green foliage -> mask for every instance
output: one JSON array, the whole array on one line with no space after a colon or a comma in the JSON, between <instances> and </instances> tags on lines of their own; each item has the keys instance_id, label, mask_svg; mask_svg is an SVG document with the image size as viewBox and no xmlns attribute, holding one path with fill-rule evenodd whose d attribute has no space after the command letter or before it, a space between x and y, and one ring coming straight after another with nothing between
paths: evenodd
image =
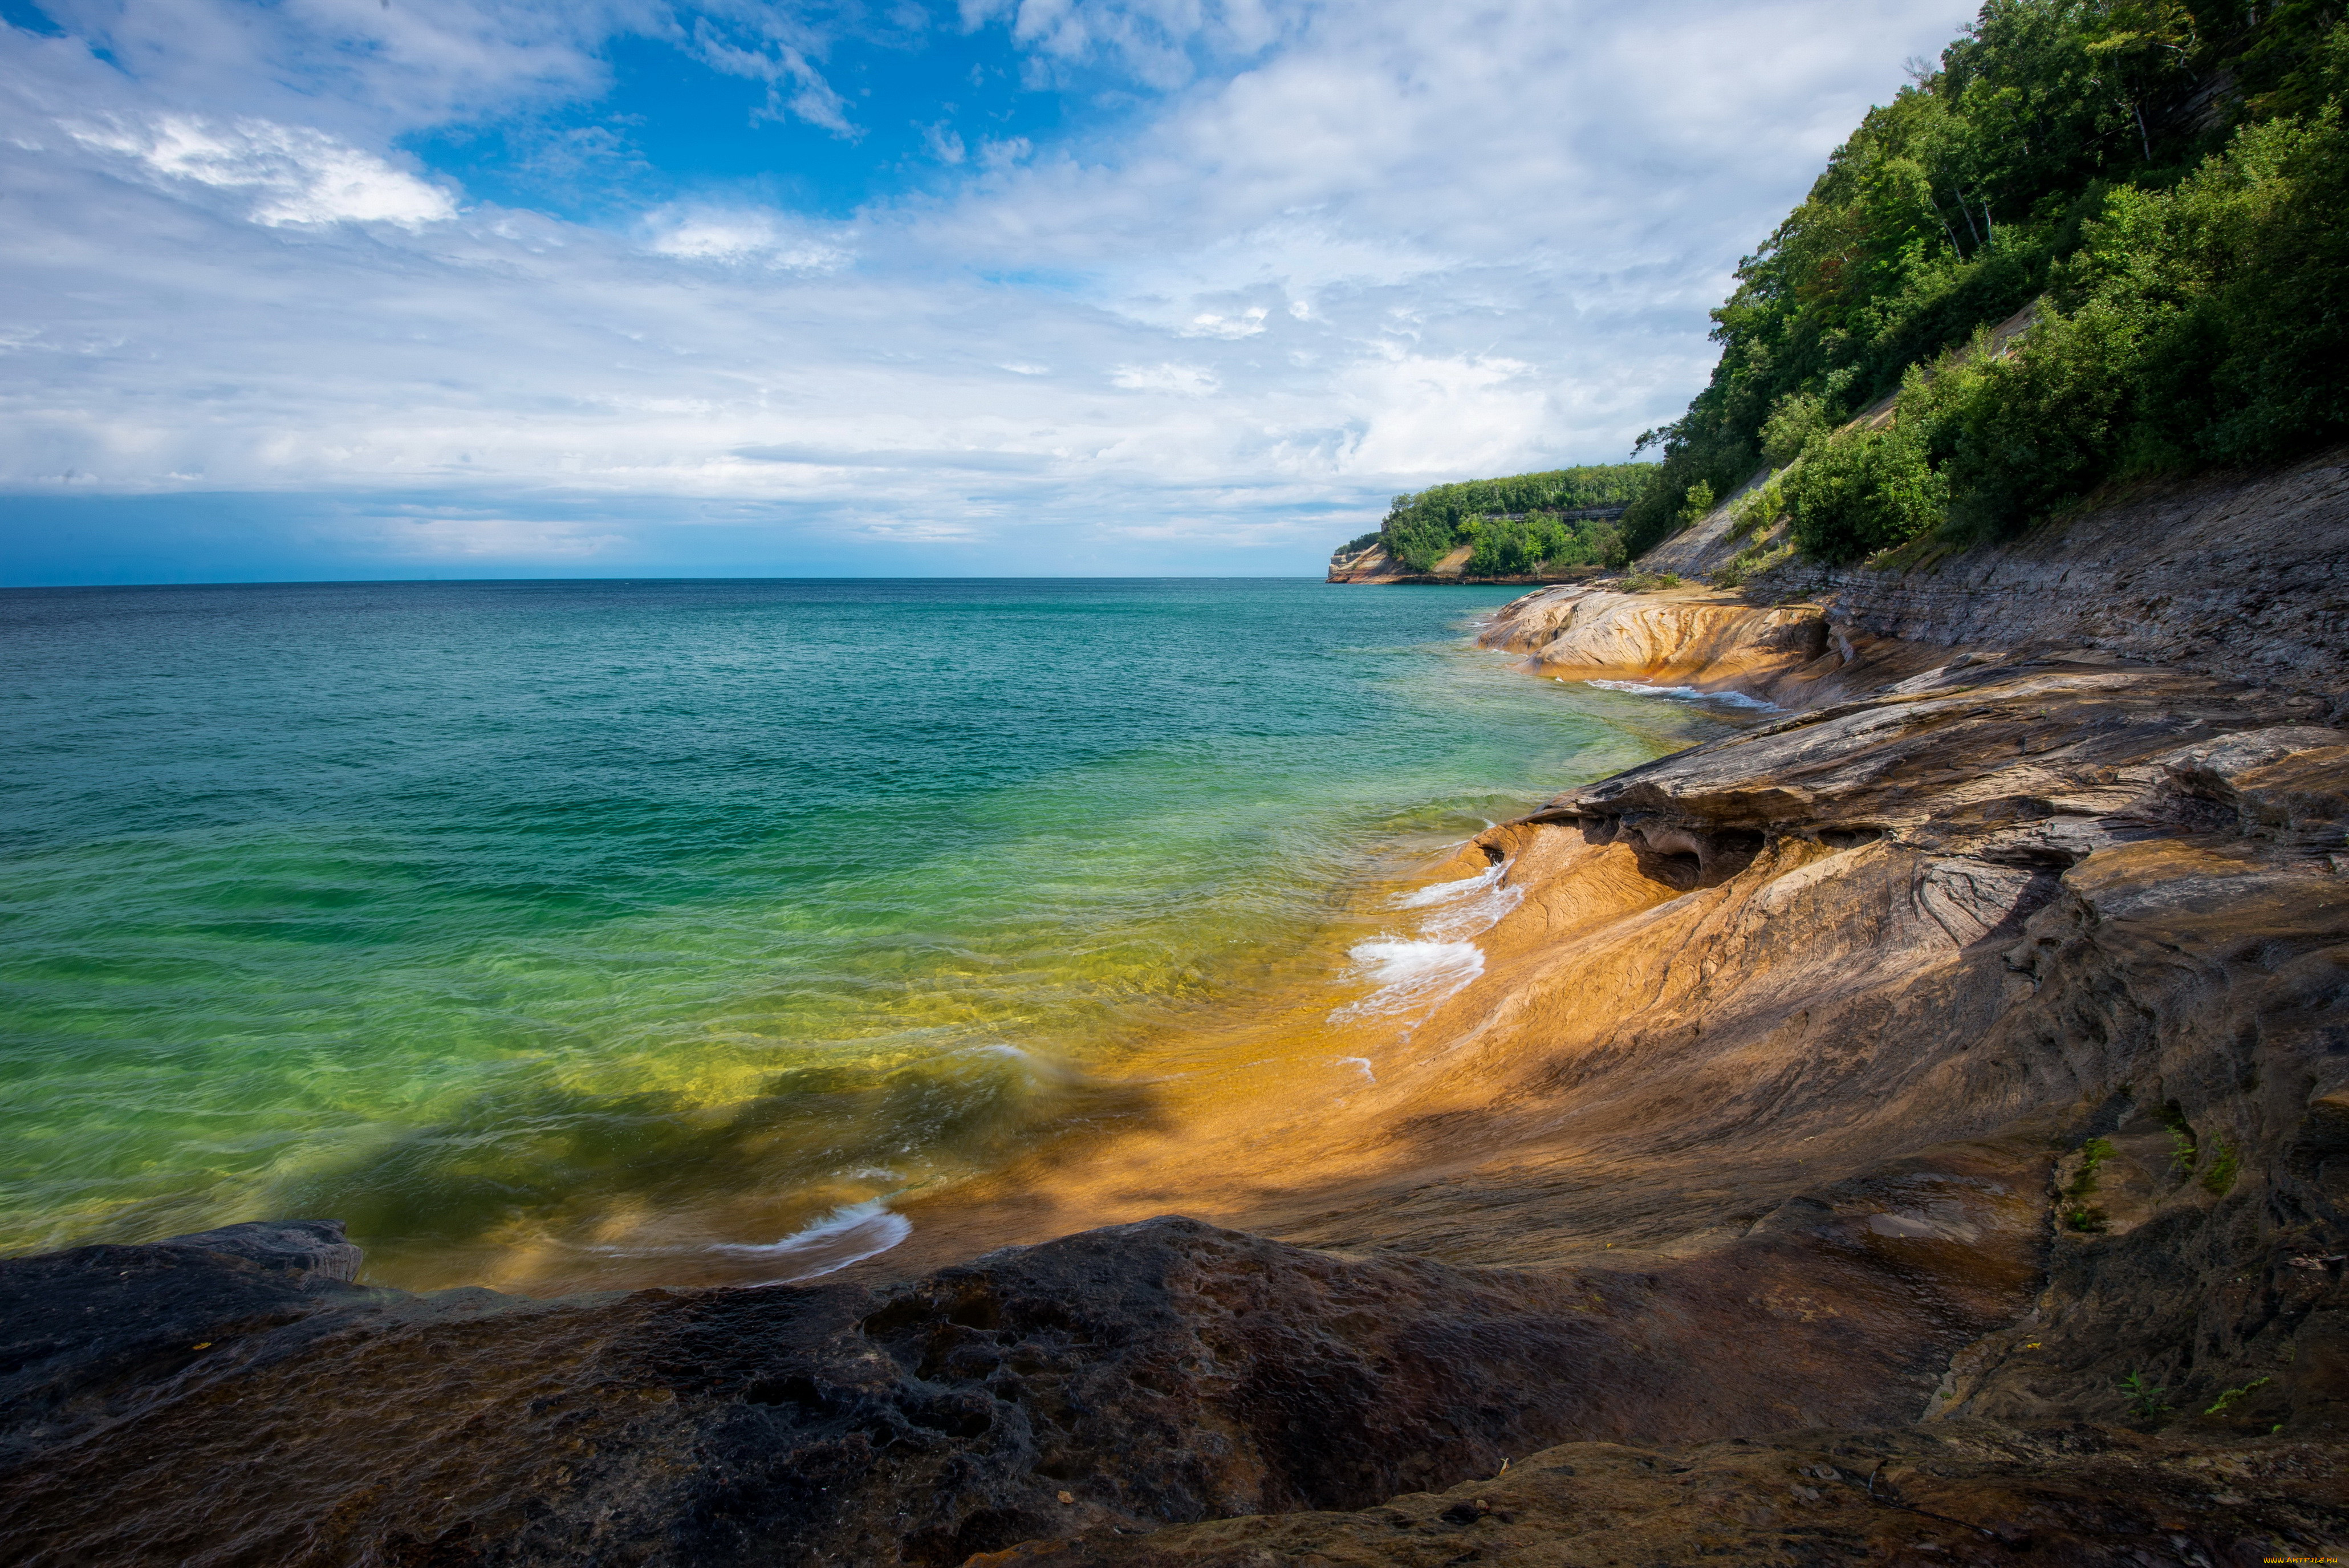
<instances>
[{"instance_id":1,"label":"green foliage","mask_svg":"<svg viewBox=\"0 0 2349 1568\"><path fill-rule=\"evenodd\" d=\"M1587 510L1619 508L1634 502L1654 480L1657 465L1642 462L1588 466L1433 486L1422 492L1397 496L1381 530L1390 555L1413 570L1424 572L1462 544L1475 543L1481 550L1488 534L1495 543L1481 557L1472 557L1471 570L1477 575L1521 575L1542 566L1619 565L1626 559L1619 528L1602 519L1566 519L1558 514ZM1475 559L1520 564L1499 567L1472 564Z\"/></svg>"},{"instance_id":2,"label":"green foliage","mask_svg":"<svg viewBox=\"0 0 2349 1568\"><path fill-rule=\"evenodd\" d=\"M1382 535L1379 530L1373 530L1356 537L1340 545L1333 554L1333 559L1361 553L1380 541Z\"/></svg>"},{"instance_id":3,"label":"green foliage","mask_svg":"<svg viewBox=\"0 0 2349 1568\"><path fill-rule=\"evenodd\" d=\"M1700 520L1713 510L1715 498L1713 487L1709 482L1700 481L1687 490L1680 515L1682 525L1691 524Z\"/></svg>"},{"instance_id":4,"label":"green foliage","mask_svg":"<svg viewBox=\"0 0 2349 1568\"><path fill-rule=\"evenodd\" d=\"M2202 1413L2206 1416L2223 1415L2234 1402L2272 1381L2271 1376L2262 1376L2240 1386L2223 1390L2214 1402Z\"/></svg>"},{"instance_id":5,"label":"green foliage","mask_svg":"<svg viewBox=\"0 0 2349 1568\"><path fill-rule=\"evenodd\" d=\"M1513 576L1621 564L1620 533L1605 520L1562 520L1555 516L1537 514L1522 518L1485 520L1476 528L1467 572L1475 576Z\"/></svg>"},{"instance_id":6,"label":"green foliage","mask_svg":"<svg viewBox=\"0 0 2349 1568\"><path fill-rule=\"evenodd\" d=\"M2070 1203L2064 1215L2067 1228L2083 1232L2102 1232L2109 1223L2103 1209L2087 1201L2099 1190L2099 1167L2116 1156L2116 1148L2106 1137L2090 1137L2081 1147L2082 1160L2064 1194Z\"/></svg>"},{"instance_id":7,"label":"green foliage","mask_svg":"<svg viewBox=\"0 0 2349 1568\"><path fill-rule=\"evenodd\" d=\"M1775 523L1785 512L1784 483L1783 476L1755 488L1737 502L1725 537L1733 540L1743 538L1759 529L1765 529Z\"/></svg>"},{"instance_id":8,"label":"green foliage","mask_svg":"<svg viewBox=\"0 0 2349 1568\"><path fill-rule=\"evenodd\" d=\"M1714 586L1728 588L1739 587L1791 559L1796 552L1791 541L1772 545L1765 541L1759 541L1742 551L1711 575Z\"/></svg>"},{"instance_id":9,"label":"green foliage","mask_svg":"<svg viewBox=\"0 0 2349 1568\"><path fill-rule=\"evenodd\" d=\"M2212 1194L2222 1196L2231 1189L2240 1173L2240 1158L2239 1148L2221 1135L2214 1135L2210 1140L2212 1155L2209 1164L2199 1178L2200 1184Z\"/></svg>"},{"instance_id":10,"label":"green foliage","mask_svg":"<svg viewBox=\"0 0 2349 1568\"><path fill-rule=\"evenodd\" d=\"M1829 428L1822 398L1814 393L1795 390L1780 399L1760 431L1760 443L1764 459L1772 468L1782 468L1792 462L1814 435L1824 433Z\"/></svg>"},{"instance_id":11,"label":"green foliage","mask_svg":"<svg viewBox=\"0 0 2349 1568\"><path fill-rule=\"evenodd\" d=\"M1923 440L1905 422L1882 431L1850 428L1829 434L1815 434L1783 484L1794 543L1806 554L1829 561L1853 561L1898 545L1940 523L1948 498L1948 482L1928 464Z\"/></svg>"},{"instance_id":12,"label":"green foliage","mask_svg":"<svg viewBox=\"0 0 2349 1568\"><path fill-rule=\"evenodd\" d=\"M2007 536L2113 479L2212 466L2271 463L2349 434L2349 151L2340 99L2349 81L2349 32L2337 0L2250 5L2214 0L1991 0L1931 74L1867 116L1799 206L1739 269L1737 289L1713 315L1722 355L1710 383L1678 421L1642 439L1663 447L1659 483L1623 519L1627 548L1642 551L1679 525L1682 498L1701 483L1723 493L1754 468L1826 452L1795 513L1805 550L1851 560L1949 519L1971 536ZM1906 435L1872 441L1834 429L1896 394ZM2037 301L2037 323L2013 343L1990 344L1983 333Z\"/></svg>"},{"instance_id":13,"label":"green foliage","mask_svg":"<svg viewBox=\"0 0 2349 1568\"><path fill-rule=\"evenodd\" d=\"M2172 1126L2169 1130L2172 1146L2170 1166L2172 1175L2181 1179L2190 1174L2197 1161L2199 1153L2197 1142L2190 1129Z\"/></svg>"},{"instance_id":14,"label":"green foliage","mask_svg":"<svg viewBox=\"0 0 2349 1568\"><path fill-rule=\"evenodd\" d=\"M2118 1386L2132 1414L2144 1420L2154 1420L2171 1408L2166 1402L2167 1388L2151 1385L2141 1373L2134 1372L2118 1381Z\"/></svg>"},{"instance_id":15,"label":"green foliage","mask_svg":"<svg viewBox=\"0 0 2349 1568\"><path fill-rule=\"evenodd\" d=\"M2081 1149L2082 1159L2073 1180L2067 1189L2067 1195L2077 1198L2091 1195L2098 1189L2098 1168L2116 1156L2117 1148L2107 1137L2096 1137L2085 1141Z\"/></svg>"},{"instance_id":16,"label":"green foliage","mask_svg":"<svg viewBox=\"0 0 2349 1568\"><path fill-rule=\"evenodd\" d=\"M1664 590L1681 587L1682 579L1677 575L1671 573L1654 573L1640 571L1626 574L1619 581L1619 587L1624 592L1641 593Z\"/></svg>"}]
</instances>

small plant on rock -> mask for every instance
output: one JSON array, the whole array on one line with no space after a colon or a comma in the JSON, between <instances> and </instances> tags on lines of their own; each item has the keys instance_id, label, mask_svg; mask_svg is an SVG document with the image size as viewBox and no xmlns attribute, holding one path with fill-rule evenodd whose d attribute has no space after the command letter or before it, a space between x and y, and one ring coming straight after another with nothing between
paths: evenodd
<instances>
[{"instance_id":1,"label":"small plant on rock","mask_svg":"<svg viewBox=\"0 0 2349 1568\"><path fill-rule=\"evenodd\" d=\"M2063 1194L2069 1203L2064 1213L2065 1226L2076 1231L2101 1232L2108 1223L2105 1210L2088 1201L2099 1189L2099 1168L2118 1152L2108 1138L2099 1137L2088 1139L2081 1148L2081 1164Z\"/></svg>"},{"instance_id":2,"label":"small plant on rock","mask_svg":"<svg viewBox=\"0 0 2349 1568\"><path fill-rule=\"evenodd\" d=\"M2155 1420L2172 1408L2166 1401L2167 1387L2151 1385L2140 1372L2133 1372L2118 1381L2118 1386L2132 1414L2143 1420Z\"/></svg>"},{"instance_id":3,"label":"small plant on rock","mask_svg":"<svg viewBox=\"0 0 2349 1568\"><path fill-rule=\"evenodd\" d=\"M2240 1172L2240 1158L2239 1149L2221 1135L2213 1135L2211 1140L2212 1158L2199 1179L2201 1186L2215 1195L2224 1196L2231 1188Z\"/></svg>"},{"instance_id":4,"label":"small plant on rock","mask_svg":"<svg viewBox=\"0 0 2349 1568\"><path fill-rule=\"evenodd\" d=\"M2262 1376L2240 1386L2223 1390L2216 1399L2203 1413L2207 1416L2216 1416L2225 1413L2232 1403L2271 1381L2271 1376Z\"/></svg>"},{"instance_id":5,"label":"small plant on rock","mask_svg":"<svg viewBox=\"0 0 2349 1568\"><path fill-rule=\"evenodd\" d=\"M1795 553L1792 543L1782 543L1773 546L1761 540L1741 552L1712 575L1714 585L1723 587L1737 587L1791 558Z\"/></svg>"},{"instance_id":6,"label":"small plant on rock","mask_svg":"<svg viewBox=\"0 0 2349 1568\"><path fill-rule=\"evenodd\" d=\"M2190 1176L2199 1158L2199 1140L2178 1101L2173 1099L2165 1102L2155 1114L2169 1133L2172 1146L2170 1167L2173 1176L2181 1180Z\"/></svg>"}]
</instances>

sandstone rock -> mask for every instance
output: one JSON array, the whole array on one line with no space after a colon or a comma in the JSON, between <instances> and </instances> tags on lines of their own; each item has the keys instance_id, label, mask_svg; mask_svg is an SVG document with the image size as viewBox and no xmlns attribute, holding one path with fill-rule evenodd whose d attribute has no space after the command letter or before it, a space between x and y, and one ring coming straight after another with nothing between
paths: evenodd
<instances>
[{"instance_id":1,"label":"sandstone rock","mask_svg":"<svg viewBox=\"0 0 2349 1568\"><path fill-rule=\"evenodd\" d=\"M1604 678L1666 685L1688 683L1704 690L1769 691L1777 679L1814 665L1829 648L1825 612L1812 606L1757 608L1732 598L1692 591L1667 594L1626 594L1605 587L1551 587L1505 606L1478 639L1485 646L1527 652L1529 668L1542 676L1572 680Z\"/></svg>"}]
</instances>

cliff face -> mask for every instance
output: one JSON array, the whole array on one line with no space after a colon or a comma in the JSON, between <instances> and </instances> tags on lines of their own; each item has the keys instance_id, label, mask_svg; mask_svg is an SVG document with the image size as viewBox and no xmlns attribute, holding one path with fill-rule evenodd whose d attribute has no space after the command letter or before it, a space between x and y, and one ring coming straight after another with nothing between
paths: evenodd
<instances>
[{"instance_id":1,"label":"cliff face","mask_svg":"<svg viewBox=\"0 0 2349 1568\"><path fill-rule=\"evenodd\" d=\"M1754 582L1742 600L1809 602L1851 636L1896 639L1936 649L2085 650L2333 698L2349 690L2349 558L2342 552L2342 516L2349 505L2349 451L2334 451L2277 473L2143 486L2006 545L1931 554L1893 567L1833 567L1795 561ZM1744 491L1642 559L1648 568L1700 577L1719 570L1754 541L1729 539L1726 527Z\"/></svg>"},{"instance_id":2,"label":"cliff face","mask_svg":"<svg viewBox=\"0 0 2349 1568\"><path fill-rule=\"evenodd\" d=\"M2336 451L2277 474L2143 488L2006 546L1939 556L1901 570L1792 566L1755 586L1759 596L1828 598L1841 621L1857 633L1944 647L2060 648L2088 650L2337 701L2349 688L2349 556L2343 549L2342 518L2349 507L2349 451Z\"/></svg>"},{"instance_id":3,"label":"cliff face","mask_svg":"<svg viewBox=\"0 0 2349 1568\"><path fill-rule=\"evenodd\" d=\"M0 1558L26 1562L1135 1563L1590 1562L2245 1563L2339 1546L2349 1520L2349 732L2335 726L2329 599L2349 519L2315 466L2256 493L2307 502L2158 545L2137 524L2087 520L2011 559L1957 557L1932 576L1839 575L1806 602L1573 588L1528 595L1485 631L1542 673L1761 692L1785 711L1727 738L1566 793L1426 874L1495 895L1476 977L1416 1017L1375 1087L1281 1124L1185 1127L1017 1173L1060 1221L1117 1221L1174 1206L1203 1218L1120 1223L900 1280L525 1303L474 1291L413 1298L356 1287L332 1227L0 1262ZM2159 581L2161 560L2235 560L2232 579ZM2235 670L2191 628L2235 628ZM2138 505L2222 505L2207 488Z\"/></svg>"},{"instance_id":4,"label":"cliff face","mask_svg":"<svg viewBox=\"0 0 2349 1568\"><path fill-rule=\"evenodd\" d=\"M1411 570L1388 554L1382 546L1374 545L1365 550L1350 555L1333 557L1327 578L1330 583L1389 584L1413 576Z\"/></svg>"}]
</instances>

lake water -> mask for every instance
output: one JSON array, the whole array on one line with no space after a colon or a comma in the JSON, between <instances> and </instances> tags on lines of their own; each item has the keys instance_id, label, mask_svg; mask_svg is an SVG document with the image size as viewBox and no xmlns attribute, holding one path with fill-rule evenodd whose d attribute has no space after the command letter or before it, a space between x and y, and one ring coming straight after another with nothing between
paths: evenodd
<instances>
[{"instance_id":1,"label":"lake water","mask_svg":"<svg viewBox=\"0 0 2349 1568\"><path fill-rule=\"evenodd\" d=\"M953 1185L1119 1107L1118 1085L1219 1017L1319 987L1340 1014L1425 980L1427 951L1382 926L1381 880L1557 790L1721 732L1690 705L1534 680L1467 641L1467 626L1510 590L1336 587L1284 579L473 583L36 590L0 593L0 1251L147 1239L249 1218L337 1215L390 1283L595 1284L627 1258L688 1278L790 1275L832 1235L890 1241L891 1199Z\"/></svg>"}]
</instances>

